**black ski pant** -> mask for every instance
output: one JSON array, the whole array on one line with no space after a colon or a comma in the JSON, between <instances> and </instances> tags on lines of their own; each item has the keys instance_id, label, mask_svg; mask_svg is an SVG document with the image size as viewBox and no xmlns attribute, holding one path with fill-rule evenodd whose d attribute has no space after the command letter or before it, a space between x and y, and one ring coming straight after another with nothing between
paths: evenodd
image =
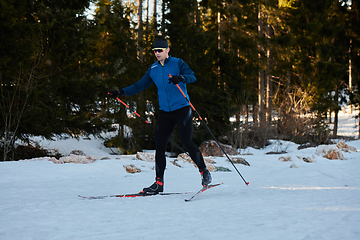
<instances>
[{"instance_id":1,"label":"black ski pant","mask_svg":"<svg viewBox=\"0 0 360 240\"><path fill-rule=\"evenodd\" d=\"M167 112L160 110L156 127L155 135L156 147L155 161L156 171L156 177L163 178L166 165L166 160L165 153L168 142L173 132L176 125L178 125L179 135L181 142L188 152L190 156L197 166L201 170L206 168L202 155L199 149L195 144L192 139L193 130L192 111L190 105L171 112Z\"/></svg>"}]
</instances>

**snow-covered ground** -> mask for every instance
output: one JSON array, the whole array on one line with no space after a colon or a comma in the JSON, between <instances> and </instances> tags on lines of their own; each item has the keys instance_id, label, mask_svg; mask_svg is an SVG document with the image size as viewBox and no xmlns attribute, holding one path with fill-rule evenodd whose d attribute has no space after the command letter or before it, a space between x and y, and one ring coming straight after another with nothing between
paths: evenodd
<instances>
[{"instance_id":1,"label":"snow-covered ground","mask_svg":"<svg viewBox=\"0 0 360 240\"><path fill-rule=\"evenodd\" d=\"M13 162L0 162L0 240L78 240L161 239L216 239L277 240L281 239L302 240L341 240L360 240L360 140L346 142L359 150L356 152L343 152L345 160L329 160L315 154L316 148L297 150L297 144L281 141L275 141L265 149L258 150L250 148L243 151L254 155L242 155L251 166L236 164L243 177L251 183L247 186L224 156L215 158L216 166L228 168L232 172L212 172L213 182L225 184L205 192L193 201L188 203L183 200L191 195L154 196L142 198L109 198L98 200L81 200L78 195L89 196L134 193L151 184L154 179L153 163L136 160L134 155L112 156L99 139L61 140L52 142L36 139L43 147L56 148L63 154L69 154L71 150L81 150L97 159L109 157L89 164L54 164L48 158ZM169 157L165 177L165 192L196 192L200 187L200 176L194 165L180 162L181 168L170 163ZM357 128L346 126L352 131L344 130L342 123L356 122L345 114L340 119L340 131L357 137ZM127 173L123 166L133 164L143 172L133 174ZM266 152L284 150L287 154L267 156ZM292 162L282 162L277 159L282 156L291 156ZM316 161L308 164L302 160L303 157L311 157ZM289 168L294 162L298 168Z\"/></svg>"}]
</instances>

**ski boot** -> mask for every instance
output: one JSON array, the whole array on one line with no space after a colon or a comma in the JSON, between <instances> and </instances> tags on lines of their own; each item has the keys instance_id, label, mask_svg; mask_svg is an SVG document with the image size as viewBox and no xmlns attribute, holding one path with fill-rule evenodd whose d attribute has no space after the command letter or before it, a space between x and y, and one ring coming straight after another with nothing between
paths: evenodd
<instances>
[{"instance_id":1,"label":"ski boot","mask_svg":"<svg viewBox=\"0 0 360 240\"><path fill-rule=\"evenodd\" d=\"M156 179L155 183L154 183L149 187L145 188L144 187L142 192L139 192L147 195L154 195L160 193L158 192L163 192L163 186L164 188L163 184L164 186L163 180L162 178L156 177Z\"/></svg>"},{"instance_id":2,"label":"ski boot","mask_svg":"<svg viewBox=\"0 0 360 240\"><path fill-rule=\"evenodd\" d=\"M203 187L207 186L211 183L212 179L211 175L208 169L206 168L201 170L200 169L200 173L202 178L202 185Z\"/></svg>"}]
</instances>

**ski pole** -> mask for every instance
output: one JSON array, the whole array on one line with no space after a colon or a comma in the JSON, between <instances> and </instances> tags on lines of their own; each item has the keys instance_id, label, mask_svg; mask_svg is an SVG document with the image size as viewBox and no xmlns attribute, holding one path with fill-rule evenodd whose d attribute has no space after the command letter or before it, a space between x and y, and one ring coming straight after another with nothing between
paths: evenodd
<instances>
[{"instance_id":1,"label":"ski pole","mask_svg":"<svg viewBox=\"0 0 360 240\"><path fill-rule=\"evenodd\" d=\"M227 158L233 166L239 175L245 183L247 185L250 183L248 182L247 182L236 167L235 165L228 155L222 147L209 128L205 122L195 108L187 97L177 83L176 85L182 94L188 102L193 110L195 111L199 118L203 123L213 138L216 142ZM170 77L171 77L170 73L169 76Z\"/></svg>"},{"instance_id":2,"label":"ski pole","mask_svg":"<svg viewBox=\"0 0 360 240\"><path fill-rule=\"evenodd\" d=\"M156 129L154 125L153 125L144 118L128 105L124 102L118 97L116 99L120 102L127 108L133 112L134 114L140 118L146 123L150 126L155 130ZM170 139L170 142L179 149L183 152L187 154L187 155L189 154L178 145Z\"/></svg>"}]
</instances>

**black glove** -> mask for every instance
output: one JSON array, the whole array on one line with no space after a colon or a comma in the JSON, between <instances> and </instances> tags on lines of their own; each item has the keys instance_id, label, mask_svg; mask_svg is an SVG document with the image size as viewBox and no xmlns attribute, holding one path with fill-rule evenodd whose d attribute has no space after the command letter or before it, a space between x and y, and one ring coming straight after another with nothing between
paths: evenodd
<instances>
[{"instance_id":1,"label":"black glove","mask_svg":"<svg viewBox=\"0 0 360 240\"><path fill-rule=\"evenodd\" d=\"M112 98L116 99L118 96L123 95L125 94L123 93L125 93L123 89L119 90L116 90L108 91L108 95Z\"/></svg>"},{"instance_id":2,"label":"black glove","mask_svg":"<svg viewBox=\"0 0 360 240\"><path fill-rule=\"evenodd\" d=\"M169 78L169 84L172 83L175 85L184 80L183 76L179 75L174 75L176 76L171 76L173 77Z\"/></svg>"}]
</instances>

